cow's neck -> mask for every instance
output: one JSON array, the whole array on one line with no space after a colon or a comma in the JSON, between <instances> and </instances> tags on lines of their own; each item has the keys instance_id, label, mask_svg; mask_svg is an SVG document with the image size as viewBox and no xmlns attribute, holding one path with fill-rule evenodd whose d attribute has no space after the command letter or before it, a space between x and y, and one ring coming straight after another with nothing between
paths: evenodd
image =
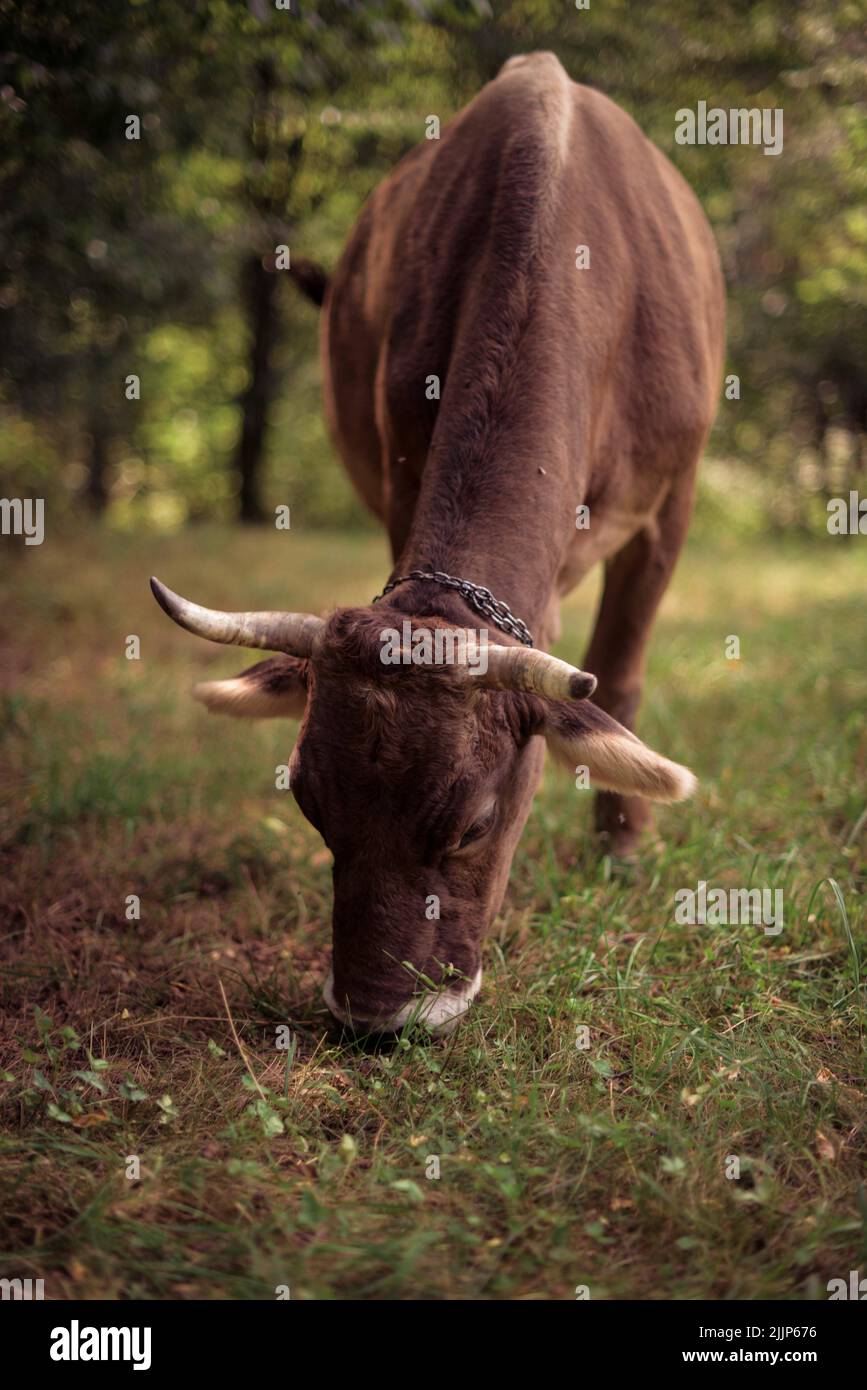
<instances>
[{"instance_id":1,"label":"cow's neck","mask_svg":"<svg viewBox=\"0 0 867 1390\"><path fill-rule=\"evenodd\" d=\"M523 425L504 438L500 432L495 450L487 449L474 457L471 449L449 438L450 431L438 432L427 461L407 543L393 571L397 575L413 570L437 570L484 586L526 622L539 641L556 589L557 578L574 523L575 485L567 476L565 450L543 449L542 421L535 431ZM443 593L441 608L450 617L454 611ZM402 606L410 607L415 594L409 591ZM428 587L428 608L437 604Z\"/></svg>"}]
</instances>

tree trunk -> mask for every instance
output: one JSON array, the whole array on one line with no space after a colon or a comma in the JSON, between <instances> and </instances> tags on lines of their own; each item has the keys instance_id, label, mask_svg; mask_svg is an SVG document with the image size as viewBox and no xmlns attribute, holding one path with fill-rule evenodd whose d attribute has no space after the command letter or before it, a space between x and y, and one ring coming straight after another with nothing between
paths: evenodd
<instances>
[{"instance_id":1,"label":"tree trunk","mask_svg":"<svg viewBox=\"0 0 867 1390\"><path fill-rule=\"evenodd\" d=\"M260 53L254 66L252 86L253 98L249 131L249 170L247 180L247 196L256 219L254 236L258 249L250 254L243 265L241 295L249 336L249 384L241 399L242 421L235 462L236 472L240 481L238 516L243 523L262 523L265 519L261 484L269 411L274 391L272 357L279 330L279 310L277 298L277 272L270 273L263 267L261 243L263 230L272 224L275 213L275 192L268 179L269 162L276 136L274 103L277 81L274 59L269 52ZM258 9L251 3L251 10L255 15Z\"/></svg>"},{"instance_id":2,"label":"tree trunk","mask_svg":"<svg viewBox=\"0 0 867 1390\"><path fill-rule=\"evenodd\" d=\"M273 396L274 380L271 359L277 336L278 322L276 299L277 276L264 270L260 257L252 256L245 268L245 288L244 297L250 336L249 384L242 398L242 424L236 459L236 468L240 478L239 519L244 522L261 523L266 519L261 494L261 477L269 410Z\"/></svg>"}]
</instances>

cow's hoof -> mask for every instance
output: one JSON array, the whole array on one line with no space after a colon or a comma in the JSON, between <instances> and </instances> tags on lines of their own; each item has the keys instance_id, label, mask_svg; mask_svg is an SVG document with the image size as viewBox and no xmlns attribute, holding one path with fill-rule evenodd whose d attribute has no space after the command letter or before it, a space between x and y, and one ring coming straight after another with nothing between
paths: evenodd
<instances>
[{"instance_id":1,"label":"cow's hoof","mask_svg":"<svg viewBox=\"0 0 867 1390\"><path fill-rule=\"evenodd\" d=\"M620 834L605 831L597 833L595 838L596 852L599 858L609 857L613 865L625 867L638 865L640 858L640 851L643 847L643 837L640 832L636 834L626 833Z\"/></svg>"}]
</instances>

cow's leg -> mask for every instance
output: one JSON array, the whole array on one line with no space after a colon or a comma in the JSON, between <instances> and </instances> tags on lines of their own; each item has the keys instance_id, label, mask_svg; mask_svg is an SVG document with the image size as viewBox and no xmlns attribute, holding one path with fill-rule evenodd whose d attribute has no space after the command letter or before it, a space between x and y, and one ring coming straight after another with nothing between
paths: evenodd
<instances>
[{"instance_id":1,"label":"cow's leg","mask_svg":"<svg viewBox=\"0 0 867 1390\"><path fill-rule=\"evenodd\" d=\"M633 730L642 693L647 642L656 611L673 572L688 526L692 501L694 470L674 484L654 517L607 562L603 592L584 666L599 679L593 701L627 727ZM601 791L596 796L595 821L604 849L617 856L629 856L652 819L650 803L646 799Z\"/></svg>"}]
</instances>

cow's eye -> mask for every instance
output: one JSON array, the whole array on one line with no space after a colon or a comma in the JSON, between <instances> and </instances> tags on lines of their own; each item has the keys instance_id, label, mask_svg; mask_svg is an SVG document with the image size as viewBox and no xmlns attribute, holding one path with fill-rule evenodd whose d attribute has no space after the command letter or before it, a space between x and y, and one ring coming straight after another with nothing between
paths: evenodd
<instances>
[{"instance_id":1,"label":"cow's eye","mask_svg":"<svg viewBox=\"0 0 867 1390\"><path fill-rule=\"evenodd\" d=\"M484 836L492 827L495 819L496 807L492 808L472 824L464 833L459 842L458 848L463 848Z\"/></svg>"}]
</instances>

